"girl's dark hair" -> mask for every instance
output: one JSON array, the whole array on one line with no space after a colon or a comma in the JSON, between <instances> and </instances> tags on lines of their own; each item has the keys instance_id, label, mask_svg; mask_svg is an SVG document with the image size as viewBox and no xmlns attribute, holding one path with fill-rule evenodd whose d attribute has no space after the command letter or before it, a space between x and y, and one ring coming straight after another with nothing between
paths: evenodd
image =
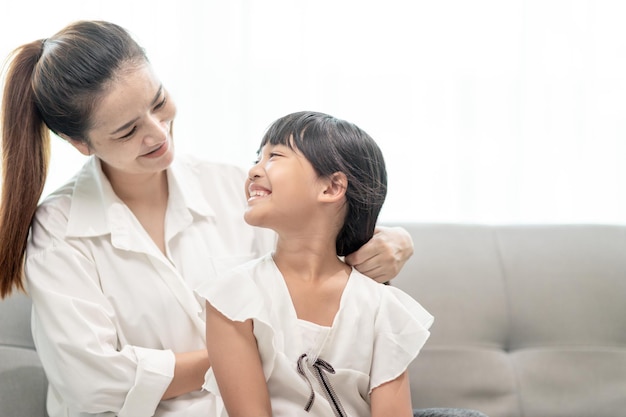
<instances>
[{"instance_id":1,"label":"girl's dark hair","mask_svg":"<svg viewBox=\"0 0 626 417\"><path fill-rule=\"evenodd\" d=\"M24 289L22 280L25 249L31 223L45 183L49 161L49 130L77 141L88 141L87 133L92 126L91 115L98 100L118 70L127 64L139 64L147 62L145 52L121 26L101 21L80 21L69 25L49 39L38 40L19 47L8 57L1 113L2 135L2 171L3 181L0 211L0 298L8 296L14 288Z\"/></svg>"},{"instance_id":2,"label":"girl's dark hair","mask_svg":"<svg viewBox=\"0 0 626 417\"><path fill-rule=\"evenodd\" d=\"M356 125L323 113L315 112L296 112L278 119L271 125L262 139L261 148L267 144L278 145L285 145L302 153L312 165L318 175L329 176L337 172L345 173L348 181L346 193L347 209L344 223L337 237L336 244L337 254L341 256L347 255L357 250L372 237L378 216L386 196L387 188L387 175L383 156L381 150L372 138Z\"/></svg>"}]
</instances>

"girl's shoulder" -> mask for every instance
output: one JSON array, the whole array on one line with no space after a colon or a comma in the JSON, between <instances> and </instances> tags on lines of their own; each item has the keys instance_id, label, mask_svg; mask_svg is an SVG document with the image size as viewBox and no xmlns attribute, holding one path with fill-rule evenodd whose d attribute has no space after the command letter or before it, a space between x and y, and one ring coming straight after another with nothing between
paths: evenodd
<instances>
[{"instance_id":1,"label":"girl's shoulder","mask_svg":"<svg viewBox=\"0 0 626 417\"><path fill-rule=\"evenodd\" d=\"M407 293L391 284L387 285L379 283L370 278L353 268L350 278L350 285L353 301L361 303L367 301L370 306L376 309L377 315L389 316L402 315L414 319L424 328L429 328L433 322L434 318L419 302Z\"/></svg>"}]
</instances>

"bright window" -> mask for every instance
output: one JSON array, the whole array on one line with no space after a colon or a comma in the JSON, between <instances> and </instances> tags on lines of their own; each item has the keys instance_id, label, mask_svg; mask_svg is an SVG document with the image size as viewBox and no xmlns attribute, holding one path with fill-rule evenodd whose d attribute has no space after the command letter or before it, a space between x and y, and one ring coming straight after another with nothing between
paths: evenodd
<instances>
[{"instance_id":1,"label":"bright window","mask_svg":"<svg viewBox=\"0 0 626 417\"><path fill-rule=\"evenodd\" d=\"M0 19L0 53L5 57L16 45L51 35L73 19L108 19L128 28L144 46L157 72L175 97L180 112L174 127L178 152L192 152L210 159L245 165L253 161L263 130L276 118L292 111L317 110L350 120L365 129L377 140L386 155L391 188L381 220L436 222L521 223L626 223L626 56L626 4L620 0L606 1L558 0L452 0L430 1L275 0L181 1L60 0L43 2L14 1L4 6ZM46 193L63 183L83 163L83 157L59 139L54 137L53 160Z\"/></svg>"}]
</instances>

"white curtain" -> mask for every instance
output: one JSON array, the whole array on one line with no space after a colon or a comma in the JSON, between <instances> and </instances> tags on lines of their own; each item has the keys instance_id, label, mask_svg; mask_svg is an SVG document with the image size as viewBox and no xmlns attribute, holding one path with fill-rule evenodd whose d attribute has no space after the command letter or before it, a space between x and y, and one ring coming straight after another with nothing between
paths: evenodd
<instances>
[{"instance_id":1,"label":"white curtain","mask_svg":"<svg viewBox=\"0 0 626 417\"><path fill-rule=\"evenodd\" d=\"M390 188L380 220L397 221L504 223L626 223L626 106L626 2L619 0L441 0L437 1L291 0L145 0L9 1L0 14L0 52L4 57L18 44L49 36L75 19L104 19L119 23L135 34L180 108L174 131L178 152L192 152L210 159L247 166L253 161L260 137L274 119L292 111L319 110L357 123L376 139L386 155ZM83 156L56 137L46 194L64 182L83 163Z\"/></svg>"}]
</instances>

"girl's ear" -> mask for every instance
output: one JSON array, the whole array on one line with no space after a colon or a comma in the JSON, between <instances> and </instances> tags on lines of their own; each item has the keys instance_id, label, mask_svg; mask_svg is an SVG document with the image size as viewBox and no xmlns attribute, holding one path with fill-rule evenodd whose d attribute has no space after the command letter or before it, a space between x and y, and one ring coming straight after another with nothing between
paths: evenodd
<instances>
[{"instance_id":1,"label":"girl's ear","mask_svg":"<svg viewBox=\"0 0 626 417\"><path fill-rule=\"evenodd\" d=\"M342 200L344 197L347 189L348 183L347 177L344 173L340 172L336 172L326 178L322 193L320 196L320 200L326 202L334 202Z\"/></svg>"},{"instance_id":2,"label":"girl's ear","mask_svg":"<svg viewBox=\"0 0 626 417\"><path fill-rule=\"evenodd\" d=\"M91 154L91 150L89 146L85 140L81 141L75 140L63 134L58 135L63 139L70 143L73 146L82 154L86 156L92 155Z\"/></svg>"}]
</instances>

